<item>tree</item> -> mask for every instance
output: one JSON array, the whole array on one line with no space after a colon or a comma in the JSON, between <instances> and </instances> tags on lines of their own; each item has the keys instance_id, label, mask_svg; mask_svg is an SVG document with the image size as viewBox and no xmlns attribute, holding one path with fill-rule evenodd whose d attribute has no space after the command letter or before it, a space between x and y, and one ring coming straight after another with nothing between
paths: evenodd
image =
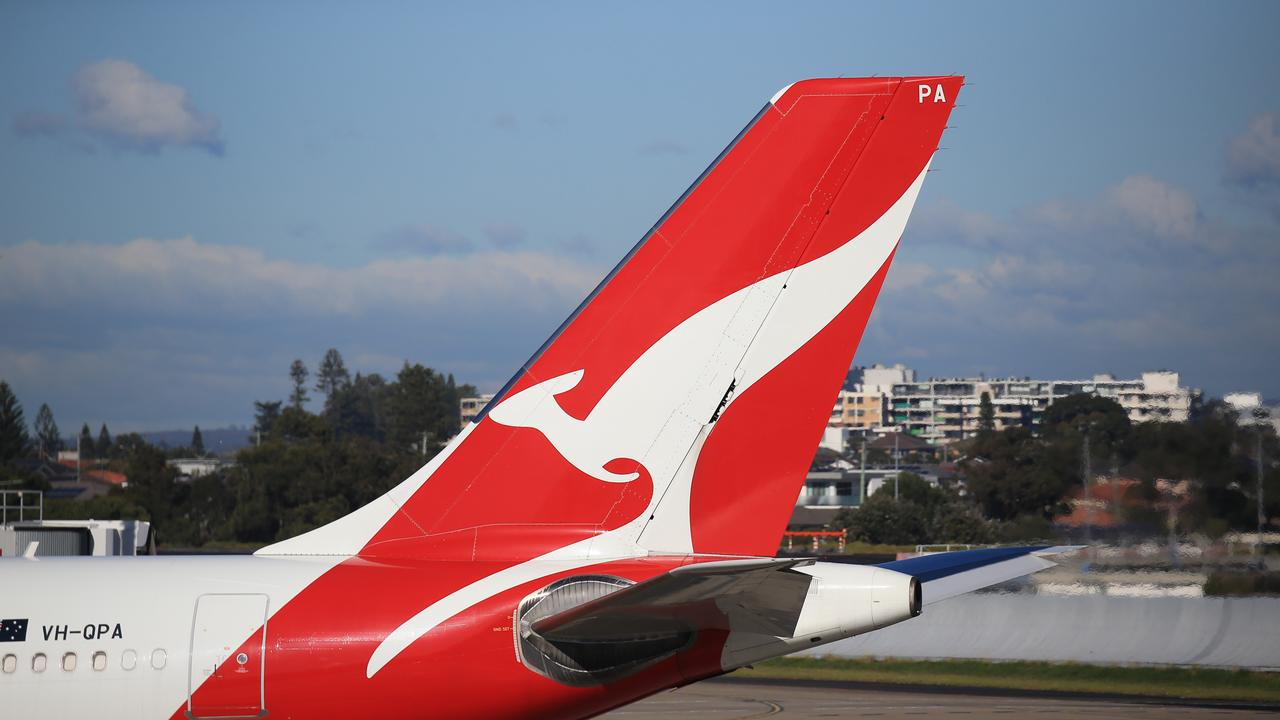
<instances>
[{"instance_id":1,"label":"tree","mask_svg":"<svg viewBox=\"0 0 1280 720\"><path fill-rule=\"evenodd\" d=\"M191 448L196 455L203 455L205 451L202 435L199 427L197 424L193 430L191 442Z\"/></svg>"},{"instance_id":2,"label":"tree","mask_svg":"<svg viewBox=\"0 0 1280 720\"><path fill-rule=\"evenodd\" d=\"M458 398L455 389L451 391L446 379L431 369L418 364L410 365L406 362L400 371L387 403L388 440L398 449L405 450L417 447L424 455L426 448L422 446L425 434L428 444L439 445L458 432L460 423Z\"/></svg>"},{"instance_id":3,"label":"tree","mask_svg":"<svg viewBox=\"0 0 1280 720\"><path fill-rule=\"evenodd\" d=\"M121 435L117 440L117 453L123 449L124 473L129 477L129 486L124 492L126 499L144 508L147 516L160 533L168 532L168 521L180 508L180 503L175 502L175 480L176 470L167 465L165 454L159 449L145 442L137 434Z\"/></svg>"},{"instance_id":4,"label":"tree","mask_svg":"<svg viewBox=\"0 0 1280 720\"><path fill-rule=\"evenodd\" d=\"M934 543L959 543L978 544L991 542L992 532L988 523L984 521L971 504L961 502L956 499L952 499L934 509L929 523L930 535Z\"/></svg>"},{"instance_id":5,"label":"tree","mask_svg":"<svg viewBox=\"0 0 1280 720\"><path fill-rule=\"evenodd\" d=\"M939 487L931 484L920 475L909 472L900 472L897 477L896 481L886 480L874 494L885 494L891 497L895 494L895 487L900 500L914 503L931 514L933 510L946 503L948 499L946 491Z\"/></svg>"},{"instance_id":6,"label":"tree","mask_svg":"<svg viewBox=\"0 0 1280 720\"><path fill-rule=\"evenodd\" d=\"M98 458L105 458L111 456L112 444L112 439L106 424L104 422L101 427L95 447Z\"/></svg>"},{"instance_id":7,"label":"tree","mask_svg":"<svg viewBox=\"0 0 1280 720\"><path fill-rule=\"evenodd\" d=\"M63 446L63 436L54 420L54 411L50 410L48 405L41 405L36 417L36 442L40 443L40 451L50 457L56 456Z\"/></svg>"},{"instance_id":8,"label":"tree","mask_svg":"<svg viewBox=\"0 0 1280 720\"><path fill-rule=\"evenodd\" d=\"M293 389L290 394L289 401L292 408L299 410L303 410L303 405L307 403L309 399L307 393L306 384L309 373L304 363L299 359L295 359L291 365L290 370L290 375L293 385Z\"/></svg>"},{"instance_id":9,"label":"tree","mask_svg":"<svg viewBox=\"0 0 1280 720\"><path fill-rule=\"evenodd\" d=\"M1050 442L1065 442L1073 446L1069 448L1079 454L1079 444L1087 433L1091 443L1091 452L1097 457L1103 459L1111 458L1122 459L1129 454L1129 443L1132 433L1132 426L1127 412L1116 400L1079 392L1056 401L1045 410L1043 434Z\"/></svg>"},{"instance_id":10,"label":"tree","mask_svg":"<svg viewBox=\"0 0 1280 720\"><path fill-rule=\"evenodd\" d=\"M86 421L82 426L77 447L81 460L96 457L95 440Z\"/></svg>"},{"instance_id":11,"label":"tree","mask_svg":"<svg viewBox=\"0 0 1280 720\"><path fill-rule=\"evenodd\" d=\"M1086 468L1094 477L1110 468L1118 469L1131 457L1133 432L1127 411L1114 400L1086 393L1077 393L1056 401L1046 409L1042 431L1042 462L1049 466L1062 469L1068 484L1084 484Z\"/></svg>"},{"instance_id":12,"label":"tree","mask_svg":"<svg viewBox=\"0 0 1280 720\"><path fill-rule=\"evenodd\" d=\"M258 432L265 436L269 436L280 416L282 403L281 401L275 401L271 402L255 402L255 420L254 429Z\"/></svg>"},{"instance_id":13,"label":"tree","mask_svg":"<svg viewBox=\"0 0 1280 720\"><path fill-rule=\"evenodd\" d=\"M1256 506L1250 497L1256 484L1256 465L1252 460L1257 437L1251 430L1242 435L1232 411L1225 407L1218 406L1209 408L1193 421L1188 423L1154 422L1139 423L1132 428L1131 444L1133 460L1126 470L1149 484L1161 479L1191 481L1196 492L1178 518L1178 527L1188 531L1203 531L1212 536L1219 535L1229 529L1252 529L1256 520Z\"/></svg>"},{"instance_id":14,"label":"tree","mask_svg":"<svg viewBox=\"0 0 1280 720\"><path fill-rule=\"evenodd\" d=\"M289 407L283 410L273 426L273 437L277 437L287 440L319 440L331 431L323 417L315 415L304 410Z\"/></svg>"},{"instance_id":15,"label":"tree","mask_svg":"<svg viewBox=\"0 0 1280 720\"><path fill-rule=\"evenodd\" d=\"M985 391L981 393L979 411L979 433L986 434L995 430L995 416L994 409L989 392Z\"/></svg>"},{"instance_id":16,"label":"tree","mask_svg":"<svg viewBox=\"0 0 1280 720\"><path fill-rule=\"evenodd\" d=\"M0 381L0 462L9 461L25 454L29 446L29 438L26 427L23 410L14 393L6 382Z\"/></svg>"},{"instance_id":17,"label":"tree","mask_svg":"<svg viewBox=\"0 0 1280 720\"><path fill-rule=\"evenodd\" d=\"M923 509L914 503L905 501L894 501L891 487L888 493L878 491L857 509L841 511L834 522L838 526L847 528L850 540L881 544L919 544L928 542L928 519Z\"/></svg>"},{"instance_id":18,"label":"tree","mask_svg":"<svg viewBox=\"0 0 1280 720\"><path fill-rule=\"evenodd\" d=\"M113 457L127 457L143 448L150 446L140 434L136 433L126 433L116 437L113 447Z\"/></svg>"},{"instance_id":19,"label":"tree","mask_svg":"<svg viewBox=\"0 0 1280 720\"><path fill-rule=\"evenodd\" d=\"M353 381L335 391L326 404L326 416L335 432L340 435L356 435L378 440L384 439L386 430L386 401L392 387L377 373L366 376L357 373Z\"/></svg>"},{"instance_id":20,"label":"tree","mask_svg":"<svg viewBox=\"0 0 1280 720\"><path fill-rule=\"evenodd\" d=\"M1028 514L1051 518L1062 509L1060 500L1074 478L1078 463L1058 461L1028 429L1016 425L975 440L972 456L961 464L969 493L978 503L986 517L998 520L1007 520Z\"/></svg>"},{"instance_id":21,"label":"tree","mask_svg":"<svg viewBox=\"0 0 1280 720\"><path fill-rule=\"evenodd\" d=\"M429 455L458 430L458 393L470 389L427 367L407 364L394 379L354 373L348 382L336 371L324 412L312 413L300 406L315 382L300 361L290 371L296 393L283 401L255 402L255 428L263 432L260 442L238 452L235 465L190 481L176 482L176 470L165 463L167 454L131 432L116 436L111 446L112 465L129 476L129 487L114 491L95 505L79 503L58 506L80 514L89 506L97 513L118 515L125 507L132 516L149 518L155 525L158 540L167 547L193 547L221 541L263 543L300 533L330 521L377 498L421 466L424 452ZM203 444L202 429L193 426L190 448L199 453Z\"/></svg>"},{"instance_id":22,"label":"tree","mask_svg":"<svg viewBox=\"0 0 1280 720\"><path fill-rule=\"evenodd\" d=\"M340 389L345 389L350 383L350 377L343 360L338 350L330 348L325 354L317 371L317 381L314 389L326 395L326 405Z\"/></svg>"},{"instance_id":23,"label":"tree","mask_svg":"<svg viewBox=\"0 0 1280 720\"><path fill-rule=\"evenodd\" d=\"M1082 482L1083 441L1087 433L1091 444L1089 456L1097 460L1096 466L1119 465L1126 456L1130 433L1128 415L1115 401L1089 394L1075 394L1054 402L1045 412L1043 427L1039 437L1024 427L1007 427L1000 431L983 430L971 442L968 459L961 465L970 494L988 519L1005 521L1029 515L1048 520L1064 509L1062 498L1071 486Z\"/></svg>"},{"instance_id":24,"label":"tree","mask_svg":"<svg viewBox=\"0 0 1280 720\"><path fill-rule=\"evenodd\" d=\"M129 499L122 493L113 493L86 499L78 499L73 501L45 500L44 519L48 520L79 519L113 519L150 520L151 516L145 508Z\"/></svg>"},{"instance_id":25,"label":"tree","mask_svg":"<svg viewBox=\"0 0 1280 720\"><path fill-rule=\"evenodd\" d=\"M981 543L990 541L991 533L988 523L976 514L972 506L965 503L951 491L932 484L914 473L903 472L897 478L898 500L894 499L895 488L892 481L885 482L858 510L844 511L837 516L836 525L848 528L853 539L876 543L899 544L944 543Z\"/></svg>"},{"instance_id":26,"label":"tree","mask_svg":"<svg viewBox=\"0 0 1280 720\"><path fill-rule=\"evenodd\" d=\"M1044 412L1044 423L1046 430L1059 426L1079 426L1084 422L1092 422L1101 427L1112 430L1129 428L1128 414L1120 404L1114 400L1088 393L1076 393L1055 401Z\"/></svg>"}]
</instances>

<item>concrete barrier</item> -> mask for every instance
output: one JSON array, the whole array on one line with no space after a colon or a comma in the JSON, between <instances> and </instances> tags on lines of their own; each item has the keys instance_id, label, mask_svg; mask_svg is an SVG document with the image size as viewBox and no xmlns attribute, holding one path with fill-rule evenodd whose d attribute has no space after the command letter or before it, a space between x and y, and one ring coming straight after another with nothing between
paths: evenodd
<instances>
[{"instance_id":1,"label":"concrete barrier","mask_svg":"<svg viewBox=\"0 0 1280 720\"><path fill-rule=\"evenodd\" d=\"M1267 668L1280 669L1280 598L1135 598L1096 596L1060 597L1026 594L969 594L928 606L921 616L869 634L836 642L805 654L854 657L957 658L1075 662L1113 664L1159 664Z\"/></svg>"}]
</instances>

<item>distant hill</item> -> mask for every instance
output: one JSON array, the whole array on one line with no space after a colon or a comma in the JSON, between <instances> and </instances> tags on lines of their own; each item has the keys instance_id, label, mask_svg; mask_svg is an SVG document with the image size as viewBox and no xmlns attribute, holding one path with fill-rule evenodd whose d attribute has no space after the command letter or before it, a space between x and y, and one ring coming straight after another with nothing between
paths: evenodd
<instances>
[{"instance_id":1,"label":"distant hill","mask_svg":"<svg viewBox=\"0 0 1280 720\"><path fill-rule=\"evenodd\" d=\"M206 451L216 455L231 455L252 444L252 429L233 426L224 428L201 428L201 434ZM139 433L147 442L162 448L171 448L187 446L191 442L192 429Z\"/></svg>"}]
</instances>

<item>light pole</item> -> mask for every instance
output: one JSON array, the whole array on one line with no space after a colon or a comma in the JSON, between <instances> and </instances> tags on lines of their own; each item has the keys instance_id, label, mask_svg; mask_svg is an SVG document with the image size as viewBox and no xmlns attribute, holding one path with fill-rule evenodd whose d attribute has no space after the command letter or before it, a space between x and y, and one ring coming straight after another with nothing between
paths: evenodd
<instances>
[{"instance_id":1,"label":"light pole","mask_svg":"<svg viewBox=\"0 0 1280 720\"><path fill-rule=\"evenodd\" d=\"M899 498L899 476L900 472L899 465L899 445L900 431L894 434L894 461L895 479L894 498L896 502Z\"/></svg>"},{"instance_id":2,"label":"light pole","mask_svg":"<svg viewBox=\"0 0 1280 720\"><path fill-rule=\"evenodd\" d=\"M1263 429L1266 420L1269 416L1269 410L1263 407L1258 407L1253 410L1252 414L1255 421L1256 445L1256 498L1257 503L1256 526L1256 535L1253 550L1254 559L1255 563L1261 564L1261 550L1263 530L1265 524L1264 493Z\"/></svg>"},{"instance_id":3,"label":"light pole","mask_svg":"<svg viewBox=\"0 0 1280 720\"><path fill-rule=\"evenodd\" d=\"M866 492L867 488L866 477L866 439L864 435L861 443L860 458L860 490L859 501L860 505L866 503Z\"/></svg>"},{"instance_id":4,"label":"light pole","mask_svg":"<svg viewBox=\"0 0 1280 720\"><path fill-rule=\"evenodd\" d=\"M1093 421L1075 423L1075 427L1082 434L1081 461L1081 467L1083 490L1082 494L1085 512L1084 524L1085 542L1091 559L1093 556L1092 527L1093 521L1092 480L1091 436L1097 422Z\"/></svg>"},{"instance_id":5,"label":"light pole","mask_svg":"<svg viewBox=\"0 0 1280 720\"><path fill-rule=\"evenodd\" d=\"M1091 479L1092 473L1090 443L1090 434L1087 430L1083 439L1082 454L1083 496L1085 507L1085 545L1092 548L1092 536L1093 508L1091 494Z\"/></svg>"}]
</instances>

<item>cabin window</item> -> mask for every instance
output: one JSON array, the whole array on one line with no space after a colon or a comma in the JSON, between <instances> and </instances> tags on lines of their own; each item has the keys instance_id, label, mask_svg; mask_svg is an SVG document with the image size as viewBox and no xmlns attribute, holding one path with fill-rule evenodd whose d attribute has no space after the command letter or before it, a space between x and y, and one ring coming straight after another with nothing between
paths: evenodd
<instances>
[{"instance_id":1,"label":"cabin window","mask_svg":"<svg viewBox=\"0 0 1280 720\"><path fill-rule=\"evenodd\" d=\"M77 657L75 653L71 652L66 652L62 658L62 669L65 671L74 671L77 663Z\"/></svg>"},{"instance_id":2,"label":"cabin window","mask_svg":"<svg viewBox=\"0 0 1280 720\"><path fill-rule=\"evenodd\" d=\"M136 667L137 657L137 652L131 649L126 649L121 656L121 667L127 671L132 670Z\"/></svg>"},{"instance_id":3,"label":"cabin window","mask_svg":"<svg viewBox=\"0 0 1280 720\"><path fill-rule=\"evenodd\" d=\"M107 666L107 655L105 651L97 651L93 653L92 660L92 666L94 671L104 671Z\"/></svg>"},{"instance_id":4,"label":"cabin window","mask_svg":"<svg viewBox=\"0 0 1280 720\"><path fill-rule=\"evenodd\" d=\"M42 673L46 669L47 663L47 656L43 653L36 653L32 659L32 668L35 673Z\"/></svg>"},{"instance_id":5,"label":"cabin window","mask_svg":"<svg viewBox=\"0 0 1280 720\"><path fill-rule=\"evenodd\" d=\"M8 674L16 671L17 661L16 655L12 654L6 654L3 658L2 665L0 665L4 673Z\"/></svg>"},{"instance_id":6,"label":"cabin window","mask_svg":"<svg viewBox=\"0 0 1280 720\"><path fill-rule=\"evenodd\" d=\"M165 667L167 660L167 652L163 649L155 649L151 656L151 664L154 669L159 670L163 669Z\"/></svg>"}]
</instances>

